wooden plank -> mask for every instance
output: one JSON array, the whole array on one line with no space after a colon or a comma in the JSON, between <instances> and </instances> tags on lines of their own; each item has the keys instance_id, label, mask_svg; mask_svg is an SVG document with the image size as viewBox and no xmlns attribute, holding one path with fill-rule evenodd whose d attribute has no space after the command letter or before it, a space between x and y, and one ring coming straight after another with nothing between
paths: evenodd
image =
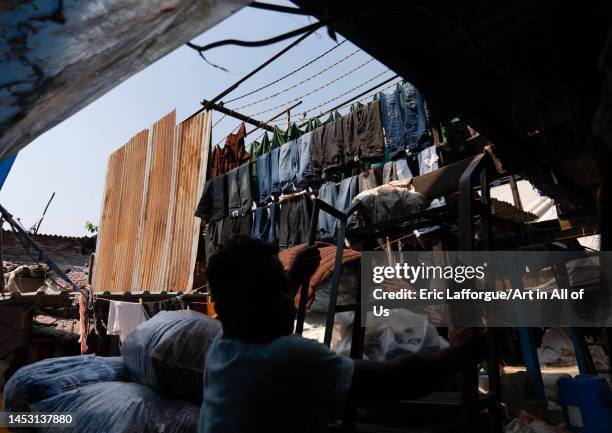
<instances>
[{"instance_id":1,"label":"wooden plank","mask_svg":"<svg viewBox=\"0 0 612 433\"><path fill-rule=\"evenodd\" d=\"M416 176L412 178L412 183L416 191L431 199L452 193L458 190L459 179L474 157L465 159L461 161L442 167L437 170L431 172L420 176Z\"/></svg>"}]
</instances>

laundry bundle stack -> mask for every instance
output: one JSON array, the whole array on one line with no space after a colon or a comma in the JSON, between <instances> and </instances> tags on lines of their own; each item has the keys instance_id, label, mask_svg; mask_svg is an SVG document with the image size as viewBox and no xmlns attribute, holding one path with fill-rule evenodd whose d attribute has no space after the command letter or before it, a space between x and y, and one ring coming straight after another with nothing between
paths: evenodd
<instances>
[{"instance_id":1,"label":"laundry bundle stack","mask_svg":"<svg viewBox=\"0 0 612 433\"><path fill-rule=\"evenodd\" d=\"M199 405L202 401L202 381L205 355L212 340L220 330L220 323L206 316L192 311L173 311L160 313L140 326L126 338L121 350L122 357L100 357L93 355L49 359L26 366L17 371L6 384L4 390L4 407L6 411L26 411L74 414L73 425L61 427L64 433L147 432L181 433L197 431ZM55 427L37 429L42 432L53 431Z\"/></svg>"}]
</instances>

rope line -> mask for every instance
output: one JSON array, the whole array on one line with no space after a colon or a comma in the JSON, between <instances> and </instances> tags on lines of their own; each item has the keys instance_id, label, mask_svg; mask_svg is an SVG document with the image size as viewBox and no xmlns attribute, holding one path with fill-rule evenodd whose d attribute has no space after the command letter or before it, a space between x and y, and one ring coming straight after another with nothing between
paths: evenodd
<instances>
[{"instance_id":1,"label":"rope line","mask_svg":"<svg viewBox=\"0 0 612 433\"><path fill-rule=\"evenodd\" d=\"M248 115L252 117L268 112L273 111L286 106L294 102L301 100L306 97L311 95L349 75L349 72L317 88L310 91L305 94L288 101L284 103L271 108L254 113ZM380 73L373 77L369 79L345 93L339 95L336 99L349 93L356 89L361 87L367 84L372 80L390 71L388 68ZM310 110L306 111L306 113L320 107L318 106ZM321 106L326 104L331 101L326 101L325 103L321 104Z\"/></svg>"},{"instance_id":2,"label":"rope line","mask_svg":"<svg viewBox=\"0 0 612 433\"><path fill-rule=\"evenodd\" d=\"M340 46L348 41L345 39L320 55L285 75L267 84L256 89L246 93L224 102L228 104L244 98L258 92L271 86L283 80L296 73L302 69L310 65L323 57L333 51Z\"/></svg>"},{"instance_id":3,"label":"rope line","mask_svg":"<svg viewBox=\"0 0 612 433\"><path fill-rule=\"evenodd\" d=\"M364 96L358 100L354 100L334 109L333 111L341 110L352 105L356 103L360 103L364 102L368 100L377 94L385 91L396 86L396 85L402 81L401 77L397 81L386 87L376 90L369 94ZM279 120L271 122L267 122L271 125L278 125L286 123L286 119L284 120ZM314 117L319 118L332 112L330 111L326 111ZM313 111L313 109L303 112L305 113L309 111ZM308 121L305 118L301 121Z\"/></svg>"},{"instance_id":4,"label":"rope line","mask_svg":"<svg viewBox=\"0 0 612 433\"><path fill-rule=\"evenodd\" d=\"M307 78L306 78L299 82L280 91L250 103L241 106L236 108L231 108L236 111L249 107L278 96L303 84L313 79L336 66L340 64L361 50L357 49L351 53L330 66ZM363 63L346 74L339 78L341 78L361 68L367 64L373 61L375 59L370 59Z\"/></svg>"}]
</instances>

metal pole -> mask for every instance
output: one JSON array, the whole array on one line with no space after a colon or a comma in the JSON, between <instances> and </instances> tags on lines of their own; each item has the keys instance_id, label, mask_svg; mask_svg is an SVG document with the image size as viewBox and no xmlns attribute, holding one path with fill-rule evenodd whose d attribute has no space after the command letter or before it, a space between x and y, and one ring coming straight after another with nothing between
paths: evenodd
<instances>
[{"instance_id":1,"label":"metal pole","mask_svg":"<svg viewBox=\"0 0 612 433\"><path fill-rule=\"evenodd\" d=\"M268 131L272 132L273 128L264 122L254 119L248 116L242 114L230 109L226 108L221 105L214 103L209 103L211 102L203 99L203 103L207 104L210 108L232 117L260 128L266 129Z\"/></svg>"}]
</instances>

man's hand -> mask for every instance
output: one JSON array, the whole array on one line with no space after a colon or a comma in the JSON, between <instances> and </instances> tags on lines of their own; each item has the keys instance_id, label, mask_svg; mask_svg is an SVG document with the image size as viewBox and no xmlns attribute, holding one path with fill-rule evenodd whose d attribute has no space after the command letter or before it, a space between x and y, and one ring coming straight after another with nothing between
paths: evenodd
<instances>
[{"instance_id":1,"label":"man's hand","mask_svg":"<svg viewBox=\"0 0 612 433\"><path fill-rule=\"evenodd\" d=\"M471 352L477 361L482 361L486 357L488 350L485 335L481 328L463 328L454 328L449 330L449 339L451 346L455 347L466 346L470 347Z\"/></svg>"},{"instance_id":2,"label":"man's hand","mask_svg":"<svg viewBox=\"0 0 612 433\"><path fill-rule=\"evenodd\" d=\"M310 279L320 264L321 257L319 249L315 246L305 247L297 252L293 262L288 272L289 278L296 288L304 282Z\"/></svg>"}]
</instances>

